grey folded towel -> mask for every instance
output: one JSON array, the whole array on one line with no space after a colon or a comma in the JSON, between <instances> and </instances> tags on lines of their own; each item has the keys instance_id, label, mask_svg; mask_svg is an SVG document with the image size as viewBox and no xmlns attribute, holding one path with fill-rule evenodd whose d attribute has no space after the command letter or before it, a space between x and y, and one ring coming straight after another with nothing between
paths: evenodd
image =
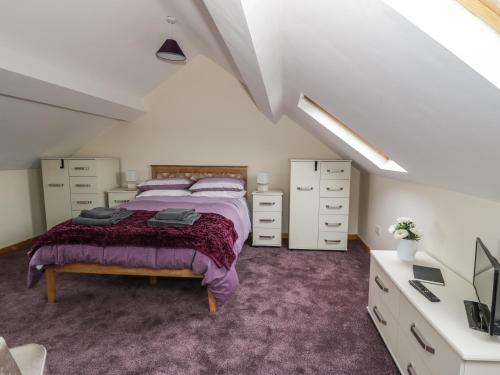
<instances>
[{"instance_id":1,"label":"grey folded towel","mask_svg":"<svg viewBox=\"0 0 500 375\"><path fill-rule=\"evenodd\" d=\"M105 219L113 217L113 216L122 214L122 213L128 211L124 208L113 208L98 207L88 210L82 210L80 214L81 217L91 218L98 219Z\"/></svg>"},{"instance_id":2,"label":"grey folded towel","mask_svg":"<svg viewBox=\"0 0 500 375\"><path fill-rule=\"evenodd\" d=\"M199 213L193 212L190 216L183 220L160 220L155 217L152 218L147 221L148 226L163 227L185 227L193 225L199 218L201 216Z\"/></svg>"},{"instance_id":3,"label":"grey folded towel","mask_svg":"<svg viewBox=\"0 0 500 375\"><path fill-rule=\"evenodd\" d=\"M121 211L108 218L92 218L80 216L72 219L72 223L76 225L93 226L106 226L116 224L132 215L132 211L124 210L119 210Z\"/></svg>"},{"instance_id":4,"label":"grey folded towel","mask_svg":"<svg viewBox=\"0 0 500 375\"><path fill-rule=\"evenodd\" d=\"M169 208L158 212L155 216L155 219L162 220L185 220L192 216L192 214L196 213L195 209L175 208Z\"/></svg>"}]
</instances>

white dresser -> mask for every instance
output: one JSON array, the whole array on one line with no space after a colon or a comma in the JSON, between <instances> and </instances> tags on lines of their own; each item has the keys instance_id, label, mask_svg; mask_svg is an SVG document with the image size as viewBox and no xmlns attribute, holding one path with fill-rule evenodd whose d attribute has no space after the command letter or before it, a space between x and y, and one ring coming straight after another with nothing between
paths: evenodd
<instances>
[{"instance_id":1,"label":"white dresser","mask_svg":"<svg viewBox=\"0 0 500 375\"><path fill-rule=\"evenodd\" d=\"M120 167L118 159L104 158L51 158L41 158L47 230L71 217L78 216L81 210L101 206L107 206L105 191L120 185Z\"/></svg>"},{"instance_id":2,"label":"white dresser","mask_svg":"<svg viewBox=\"0 0 500 375\"><path fill-rule=\"evenodd\" d=\"M252 202L253 206L252 213L252 246L275 246L280 247L282 243L282 200L283 192L277 190L262 192L254 191L252 194Z\"/></svg>"},{"instance_id":3,"label":"white dresser","mask_svg":"<svg viewBox=\"0 0 500 375\"><path fill-rule=\"evenodd\" d=\"M350 187L351 161L341 160L291 160L290 185L289 249L347 250Z\"/></svg>"},{"instance_id":4,"label":"white dresser","mask_svg":"<svg viewBox=\"0 0 500 375\"><path fill-rule=\"evenodd\" d=\"M500 338L470 329L465 312L463 300L476 300L475 290L472 285L426 253L418 251L415 264L441 268L446 286L426 284L427 288L440 298L441 302L433 303L429 301L409 284L408 280L413 278L412 264L399 260L395 251L371 251L371 258L368 311L400 370L402 374L418 375L500 375Z\"/></svg>"}]
</instances>

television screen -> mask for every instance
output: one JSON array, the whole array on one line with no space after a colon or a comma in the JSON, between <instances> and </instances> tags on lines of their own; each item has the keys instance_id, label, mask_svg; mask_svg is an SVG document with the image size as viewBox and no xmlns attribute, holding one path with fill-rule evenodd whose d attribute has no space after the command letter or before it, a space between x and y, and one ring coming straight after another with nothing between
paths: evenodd
<instances>
[{"instance_id":1,"label":"television screen","mask_svg":"<svg viewBox=\"0 0 500 375\"><path fill-rule=\"evenodd\" d=\"M479 238L476 241L476 250L473 282L479 302L485 305L482 308L487 309L487 313L483 315L483 318L487 320L486 323L489 328L489 334L498 334L500 329L499 325L500 321L500 305L497 309L497 306L500 302L500 288L497 288L499 268L500 268L496 259L491 254Z\"/></svg>"}]
</instances>

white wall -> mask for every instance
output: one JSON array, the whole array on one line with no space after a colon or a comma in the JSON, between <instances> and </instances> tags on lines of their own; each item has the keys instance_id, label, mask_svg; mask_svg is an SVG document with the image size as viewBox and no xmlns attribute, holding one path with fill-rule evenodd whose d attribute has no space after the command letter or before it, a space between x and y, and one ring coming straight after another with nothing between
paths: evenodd
<instances>
[{"instance_id":1,"label":"white wall","mask_svg":"<svg viewBox=\"0 0 500 375\"><path fill-rule=\"evenodd\" d=\"M409 216L415 219L424 232L424 236L419 245L419 249L428 251L462 276L470 280L472 279L475 245L475 238L479 236L493 253L500 257L500 203L442 189L412 183L404 182L376 175L363 173L361 177L360 218L359 227L361 236L371 249L396 249L397 242L387 231L388 226L399 216ZM380 236L375 234L375 225L380 225L382 230Z\"/></svg>"},{"instance_id":2,"label":"white wall","mask_svg":"<svg viewBox=\"0 0 500 375\"><path fill-rule=\"evenodd\" d=\"M130 124L121 124L105 131L78 151L76 156L112 156L121 158L122 170L137 169L140 180L150 177L149 164L226 165L249 165L249 189L255 189L256 174L262 171L270 172L271 187L286 191L285 202L288 198L289 182L289 158L340 158L334 152L307 132L300 126L285 116L275 125L258 110L241 84L224 70L201 54L155 90L148 100L150 107L148 113ZM355 193L351 205L351 233L357 233L357 201ZM285 231L287 231L287 211L285 213ZM353 191L357 192L357 187L353 185Z\"/></svg>"},{"instance_id":3,"label":"white wall","mask_svg":"<svg viewBox=\"0 0 500 375\"><path fill-rule=\"evenodd\" d=\"M41 178L41 171L38 169L26 169L24 170L12 170L0 171L0 208L2 212L0 216L0 248L20 242L45 232L45 223L43 207L43 198Z\"/></svg>"}]
</instances>

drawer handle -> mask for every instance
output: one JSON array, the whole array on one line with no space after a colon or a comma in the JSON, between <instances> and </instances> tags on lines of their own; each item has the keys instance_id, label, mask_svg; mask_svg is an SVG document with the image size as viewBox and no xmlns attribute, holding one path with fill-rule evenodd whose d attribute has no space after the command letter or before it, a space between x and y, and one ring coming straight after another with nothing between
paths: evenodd
<instances>
[{"instance_id":1,"label":"drawer handle","mask_svg":"<svg viewBox=\"0 0 500 375\"><path fill-rule=\"evenodd\" d=\"M333 188L327 187L326 190L329 191L342 191L344 190L343 187L337 188Z\"/></svg>"},{"instance_id":2,"label":"drawer handle","mask_svg":"<svg viewBox=\"0 0 500 375\"><path fill-rule=\"evenodd\" d=\"M411 362L407 365L407 369L408 375L417 375L417 374L414 369Z\"/></svg>"},{"instance_id":3,"label":"drawer handle","mask_svg":"<svg viewBox=\"0 0 500 375\"><path fill-rule=\"evenodd\" d=\"M48 186L51 187L62 187L65 185L63 184L59 184L49 183Z\"/></svg>"},{"instance_id":4,"label":"drawer handle","mask_svg":"<svg viewBox=\"0 0 500 375\"><path fill-rule=\"evenodd\" d=\"M91 204L94 202L90 201L76 201L77 204Z\"/></svg>"},{"instance_id":5,"label":"drawer handle","mask_svg":"<svg viewBox=\"0 0 500 375\"><path fill-rule=\"evenodd\" d=\"M333 223L325 222L325 226L330 227L339 227L343 224L341 223Z\"/></svg>"},{"instance_id":6,"label":"drawer handle","mask_svg":"<svg viewBox=\"0 0 500 375\"><path fill-rule=\"evenodd\" d=\"M412 323L410 329L411 332L421 347L426 351L431 354L435 354L435 349L428 344L427 344L425 339L422 337L420 333L416 327L415 323Z\"/></svg>"},{"instance_id":7,"label":"drawer handle","mask_svg":"<svg viewBox=\"0 0 500 375\"><path fill-rule=\"evenodd\" d=\"M123 199L121 200L113 200L114 203L126 203L130 201L131 200Z\"/></svg>"},{"instance_id":8,"label":"drawer handle","mask_svg":"<svg viewBox=\"0 0 500 375\"><path fill-rule=\"evenodd\" d=\"M273 206L277 203L275 202L260 202L259 205L264 206Z\"/></svg>"},{"instance_id":9,"label":"drawer handle","mask_svg":"<svg viewBox=\"0 0 500 375\"><path fill-rule=\"evenodd\" d=\"M75 184L75 187L86 188L90 188L91 186L91 184Z\"/></svg>"},{"instance_id":10,"label":"drawer handle","mask_svg":"<svg viewBox=\"0 0 500 375\"><path fill-rule=\"evenodd\" d=\"M74 167L74 170L78 170L80 171L87 170L91 169L88 167Z\"/></svg>"},{"instance_id":11,"label":"drawer handle","mask_svg":"<svg viewBox=\"0 0 500 375\"><path fill-rule=\"evenodd\" d=\"M387 325L387 321L381 316L376 305L375 307L374 305L373 310L373 311L377 319L381 324L386 325Z\"/></svg>"},{"instance_id":12,"label":"drawer handle","mask_svg":"<svg viewBox=\"0 0 500 375\"><path fill-rule=\"evenodd\" d=\"M344 169L336 169L332 170L328 169L327 172L330 173L344 173Z\"/></svg>"},{"instance_id":13,"label":"drawer handle","mask_svg":"<svg viewBox=\"0 0 500 375\"><path fill-rule=\"evenodd\" d=\"M375 276L375 282L381 290L387 293L389 292L389 289L383 284L378 276Z\"/></svg>"},{"instance_id":14,"label":"drawer handle","mask_svg":"<svg viewBox=\"0 0 500 375\"><path fill-rule=\"evenodd\" d=\"M274 223L275 221L275 219L259 219L259 222L266 223Z\"/></svg>"},{"instance_id":15,"label":"drawer handle","mask_svg":"<svg viewBox=\"0 0 500 375\"><path fill-rule=\"evenodd\" d=\"M341 240L329 240L325 239L324 242L327 244L340 244L341 242Z\"/></svg>"},{"instance_id":16,"label":"drawer handle","mask_svg":"<svg viewBox=\"0 0 500 375\"><path fill-rule=\"evenodd\" d=\"M275 238L275 236L273 235L259 235L259 238L262 239L267 239L271 240Z\"/></svg>"},{"instance_id":17,"label":"drawer handle","mask_svg":"<svg viewBox=\"0 0 500 375\"><path fill-rule=\"evenodd\" d=\"M325 207L328 209L340 209L344 207L341 205L332 206L327 204Z\"/></svg>"},{"instance_id":18,"label":"drawer handle","mask_svg":"<svg viewBox=\"0 0 500 375\"><path fill-rule=\"evenodd\" d=\"M311 187L299 187L301 186L297 187L297 190L302 191L311 191L315 188Z\"/></svg>"}]
</instances>

